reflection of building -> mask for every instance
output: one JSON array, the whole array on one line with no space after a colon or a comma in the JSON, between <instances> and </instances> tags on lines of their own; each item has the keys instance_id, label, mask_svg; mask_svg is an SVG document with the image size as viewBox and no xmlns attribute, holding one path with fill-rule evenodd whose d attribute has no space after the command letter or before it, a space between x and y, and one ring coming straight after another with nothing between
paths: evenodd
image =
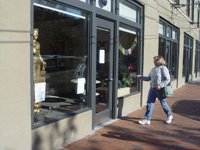
<instances>
[{"instance_id":1,"label":"reflection of building","mask_svg":"<svg viewBox=\"0 0 200 150\"><path fill-rule=\"evenodd\" d=\"M1 16L0 33L1 53L0 57L1 79L1 92L0 96L2 108L0 110L1 123L0 139L10 139L0 143L0 149L22 149L43 150L56 149L76 140L88 134L97 126L103 122L125 115L145 105L147 89L148 84L142 84L135 78L136 74L142 73L147 74L153 65L152 58L159 53L165 57L173 79L172 82L174 88L182 87L188 81L199 79L200 73L200 50L198 9L192 5L187 5L187 7L175 7L172 0L151 1L139 0L137 2L129 1L117 1L107 0L107 3L102 4L100 0L93 1L89 0L83 0L63 1L60 3L57 1L37 0L29 1L26 0L15 3L7 1L2 1L1 5L6 7L0 10ZM46 63L45 73L46 91L45 101L42 101L41 112L36 115L34 113L33 62L32 47L33 29L38 27L40 32L39 40L41 48L41 57ZM72 83L71 80L76 78L76 69L82 62L83 56L87 56L86 64L84 91L84 98L87 102L83 104L77 92L77 84ZM119 97L123 97L124 102L121 114L117 113L120 106L117 105ZM124 55L119 48L120 43L129 55ZM137 43L131 52L133 42L135 37L137 37ZM13 4L20 9L12 9ZM125 85L119 86L122 79ZM103 54L99 55L98 53L101 48ZM103 63L99 63L101 58Z\"/></svg>"}]
</instances>

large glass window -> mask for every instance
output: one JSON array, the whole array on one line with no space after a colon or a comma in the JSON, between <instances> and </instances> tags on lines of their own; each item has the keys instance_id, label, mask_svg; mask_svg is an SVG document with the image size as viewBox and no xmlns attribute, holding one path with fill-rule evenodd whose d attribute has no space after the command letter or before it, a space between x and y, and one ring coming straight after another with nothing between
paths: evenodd
<instances>
[{"instance_id":1,"label":"large glass window","mask_svg":"<svg viewBox=\"0 0 200 150\"><path fill-rule=\"evenodd\" d=\"M121 25L119 29L119 43L120 41L119 48L119 71L118 76L119 74L118 81L118 88L119 88L118 92L118 96L126 95L131 93L137 91L137 82L136 78L138 63L139 58L138 55L138 41L137 30L134 28L126 27L124 24L123 26Z\"/></svg>"},{"instance_id":2,"label":"large glass window","mask_svg":"<svg viewBox=\"0 0 200 150\"><path fill-rule=\"evenodd\" d=\"M35 0L34 5L34 30L33 53L34 94L34 122L39 123L45 121L57 119L60 116L77 111L88 106L87 92L88 64L88 32L89 26L88 17L89 17L87 13L78 9L53 2L42 0Z\"/></svg>"},{"instance_id":3,"label":"large glass window","mask_svg":"<svg viewBox=\"0 0 200 150\"><path fill-rule=\"evenodd\" d=\"M141 13L142 7L131 1L125 0L120 0L119 3L119 13L120 17L119 32L119 40L118 51L119 55L118 74L118 97L125 96L133 93L138 91L139 89L139 83L137 79L136 78L136 74L140 73L141 69L141 64L140 64L142 57L141 47L139 44L139 40L141 36L142 24ZM137 27L133 25L137 24Z\"/></svg>"},{"instance_id":4,"label":"large glass window","mask_svg":"<svg viewBox=\"0 0 200 150\"><path fill-rule=\"evenodd\" d=\"M179 41L178 43L179 34L178 30L173 26L167 22L163 20L160 20L160 26L162 25L163 27L161 28L165 31L161 32L158 33L160 33L159 40L159 55L163 56L164 57L166 61L166 65L168 68L170 72L172 80L177 78L178 72L178 49ZM164 34L161 33L166 33L166 35ZM159 30L160 32L160 27Z\"/></svg>"}]
</instances>

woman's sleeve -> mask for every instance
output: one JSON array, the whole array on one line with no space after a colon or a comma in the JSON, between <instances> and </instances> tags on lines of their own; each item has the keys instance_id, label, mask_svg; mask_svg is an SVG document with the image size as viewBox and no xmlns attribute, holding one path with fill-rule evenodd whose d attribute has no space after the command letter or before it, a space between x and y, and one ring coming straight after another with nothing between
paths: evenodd
<instances>
[{"instance_id":1,"label":"woman's sleeve","mask_svg":"<svg viewBox=\"0 0 200 150\"><path fill-rule=\"evenodd\" d=\"M151 71L148 76L143 76L140 78L144 81L150 81L151 80L150 73L151 75Z\"/></svg>"},{"instance_id":2,"label":"woman's sleeve","mask_svg":"<svg viewBox=\"0 0 200 150\"><path fill-rule=\"evenodd\" d=\"M152 79L148 76L143 76L140 78L144 81L150 81Z\"/></svg>"}]
</instances>

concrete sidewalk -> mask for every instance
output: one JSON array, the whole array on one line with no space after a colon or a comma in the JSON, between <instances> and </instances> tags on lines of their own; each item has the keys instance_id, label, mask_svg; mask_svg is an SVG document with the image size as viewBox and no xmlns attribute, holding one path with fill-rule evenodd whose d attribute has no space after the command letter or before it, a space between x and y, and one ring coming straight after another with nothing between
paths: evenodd
<instances>
[{"instance_id":1,"label":"concrete sidewalk","mask_svg":"<svg viewBox=\"0 0 200 150\"><path fill-rule=\"evenodd\" d=\"M67 146L62 150L167 150L200 150L200 82L193 82L182 87L176 90L172 98L168 98L168 103L172 110L174 118L172 124L166 124L165 121L166 117L160 105L159 101L156 102L151 122L151 125L139 125L138 120L142 118L145 112L145 107L130 114L126 117L123 117L116 121L95 132L95 133L86 137Z\"/></svg>"}]
</instances>

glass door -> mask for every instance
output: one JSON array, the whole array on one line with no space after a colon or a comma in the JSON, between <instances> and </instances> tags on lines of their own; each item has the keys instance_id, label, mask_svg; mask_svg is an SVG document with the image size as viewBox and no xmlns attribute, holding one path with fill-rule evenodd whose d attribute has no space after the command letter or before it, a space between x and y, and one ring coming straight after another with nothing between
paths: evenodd
<instances>
[{"instance_id":1,"label":"glass door","mask_svg":"<svg viewBox=\"0 0 200 150\"><path fill-rule=\"evenodd\" d=\"M112 108L112 96L113 76L113 37L114 33L113 32L113 28L114 24L111 22L98 18L97 19L97 32L96 30L97 35L96 60L96 100L95 115L94 124L97 125L102 123L110 119L111 118Z\"/></svg>"}]
</instances>

